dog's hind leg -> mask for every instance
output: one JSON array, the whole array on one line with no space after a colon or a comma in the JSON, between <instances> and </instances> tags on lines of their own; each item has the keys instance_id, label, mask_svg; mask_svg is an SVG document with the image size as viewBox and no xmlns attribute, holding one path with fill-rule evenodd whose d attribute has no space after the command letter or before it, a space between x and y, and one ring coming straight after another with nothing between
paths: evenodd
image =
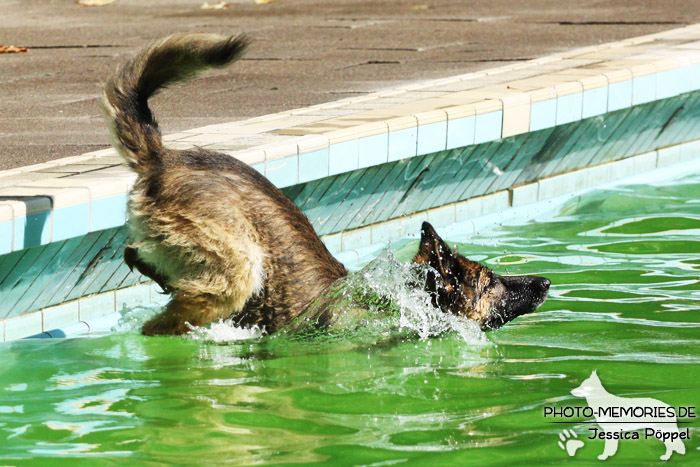
<instances>
[{"instance_id":1,"label":"dog's hind leg","mask_svg":"<svg viewBox=\"0 0 700 467\"><path fill-rule=\"evenodd\" d=\"M142 328L142 335L180 335L191 331L190 326L200 326L211 322L218 318L226 317L230 310L230 303L218 300L206 295L193 295L176 292L171 300L166 306L164 311L144 324Z\"/></svg>"}]
</instances>

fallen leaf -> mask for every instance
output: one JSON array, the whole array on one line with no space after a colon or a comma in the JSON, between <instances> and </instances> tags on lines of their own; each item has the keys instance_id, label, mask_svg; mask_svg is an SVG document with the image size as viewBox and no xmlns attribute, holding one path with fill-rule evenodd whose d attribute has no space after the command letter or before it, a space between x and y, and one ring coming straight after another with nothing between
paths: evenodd
<instances>
[{"instance_id":1,"label":"fallen leaf","mask_svg":"<svg viewBox=\"0 0 700 467\"><path fill-rule=\"evenodd\" d=\"M217 3L210 3L206 2L202 4L200 8L203 9L207 9L218 10L228 8L232 5L222 0Z\"/></svg>"},{"instance_id":2,"label":"fallen leaf","mask_svg":"<svg viewBox=\"0 0 700 467\"><path fill-rule=\"evenodd\" d=\"M7 53L24 53L28 52L29 49L25 47L5 46L0 45L0 54Z\"/></svg>"},{"instance_id":3,"label":"fallen leaf","mask_svg":"<svg viewBox=\"0 0 700 467\"><path fill-rule=\"evenodd\" d=\"M269 4L274 3L275 0L255 0L254 4Z\"/></svg>"},{"instance_id":4,"label":"fallen leaf","mask_svg":"<svg viewBox=\"0 0 700 467\"><path fill-rule=\"evenodd\" d=\"M415 5L411 8L414 10L426 10L429 8L428 5L422 4L418 5Z\"/></svg>"},{"instance_id":5,"label":"fallen leaf","mask_svg":"<svg viewBox=\"0 0 700 467\"><path fill-rule=\"evenodd\" d=\"M117 0L77 0L77 2L75 3L85 6L102 6L110 4L116 1Z\"/></svg>"}]
</instances>

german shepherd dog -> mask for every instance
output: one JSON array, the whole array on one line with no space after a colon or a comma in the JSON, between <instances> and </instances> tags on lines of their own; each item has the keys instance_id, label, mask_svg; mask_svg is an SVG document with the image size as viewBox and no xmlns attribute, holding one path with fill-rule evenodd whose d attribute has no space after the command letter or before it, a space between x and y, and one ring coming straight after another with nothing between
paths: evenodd
<instances>
[{"instance_id":1,"label":"german shepherd dog","mask_svg":"<svg viewBox=\"0 0 700 467\"><path fill-rule=\"evenodd\" d=\"M101 102L111 128L113 143L128 165L138 176L130 195L129 206L130 244L124 250L125 262L160 285L172 297L163 312L144 324L141 332L146 335L186 334L193 326L202 326L220 318L233 317L240 325L257 325L269 332L280 330L303 312L337 280L347 275L346 269L328 251L305 216L281 191L255 170L233 157L199 148L172 150L164 147L158 125L147 104L148 99L164 87L192 77L200 70L227 65L241 56L250 41L243 35L228 37L211 34L178 34L156 41L128 61L105 85ZM473 319L486 329L496 328L520 315L533 311L546 299L550 281L540 277L501 277L480 264L469 260L452 251L428 223L424 223L419 250L413 261L427 264L432 268L426 286L434 305L445 312Z\"/></svg>"}]
</instances>

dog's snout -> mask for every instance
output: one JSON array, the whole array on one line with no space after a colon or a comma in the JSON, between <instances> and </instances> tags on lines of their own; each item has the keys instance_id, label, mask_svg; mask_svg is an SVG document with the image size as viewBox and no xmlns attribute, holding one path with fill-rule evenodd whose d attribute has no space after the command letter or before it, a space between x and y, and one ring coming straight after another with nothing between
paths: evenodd
<instances>
[{"instance_id":1,"label":"dog's snout","mask_svg":"<svg viewBox=\"0 0 700 467\"><path fill-rule=\"evenodd\" d=\"M551 284L551 282L549 279L542 277L541 276L539 283L540 283L540 287L545 291L548 291Z\"/></svg>"}]
</instances>

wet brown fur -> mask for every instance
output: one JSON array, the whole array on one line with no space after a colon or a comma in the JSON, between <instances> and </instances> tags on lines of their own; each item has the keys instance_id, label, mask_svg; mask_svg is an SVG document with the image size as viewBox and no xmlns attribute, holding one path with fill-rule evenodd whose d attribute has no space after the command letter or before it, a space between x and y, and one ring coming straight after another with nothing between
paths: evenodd
<instances>
[{"instance_id":1,"label":"wet brown fur","mask_svg":"<svg viewBox=\"0 0 700 467\"><path fill-rule=\"evenodd\" d=\"M346 270L328 251L303 213L278 189L254 169L230 156L202 149L174 150L164 148L158 126L147 105L148 99L164 86L189 78L202 69L226 65L240 56L249 42L244 36L226 37L210 34L182 34L170 36L155 42L125 64L105 86L101 103L110 124L115 146L138 177L131 192L129 204L131 241L124 253L126 263L159 284L172 298L163 312L146 323L141 331L145 334L182 334L190 331L188 325L200 326L221 318L234 317L240 324L264 326L269 333L282 328L302 312L336 280L346 275ZM478 321L484 327L509 321L508 314L499 312L507 303L508 288L488 268L451 252L428 223L424 223L417 263L426 262L436 271L427 285L435 305L446 311ZM546 297L546 291L532 299L533 309Z\"/></svg>"},{"instance_id":2,"label":"wet brown fur","mask_svg":"<svg viewBox=\"0 0 700 467\"><path fill-rule=\"evenodd\" d=\"M346 274L344 267L330 254L300 210L264 177L247 165L229 156L197 148L183 151L163 147L160 131L147 106L147 99L163 86L189 77L202 68L225 65L239 56L248 44L244 36L227 38L206 34L172 35L156 42L124 65L105 87L102 104L111 124L115 145L130 166L138 175L129 202L131 242L125 251L126 263L155 280L172 298L164 312L144 325L143 334L182 334L189 330L187 323L196 326L235 314L244 324L258 324L270 331L278 329L298 314L336 279Z\"/></svg>"}]
</instances>

